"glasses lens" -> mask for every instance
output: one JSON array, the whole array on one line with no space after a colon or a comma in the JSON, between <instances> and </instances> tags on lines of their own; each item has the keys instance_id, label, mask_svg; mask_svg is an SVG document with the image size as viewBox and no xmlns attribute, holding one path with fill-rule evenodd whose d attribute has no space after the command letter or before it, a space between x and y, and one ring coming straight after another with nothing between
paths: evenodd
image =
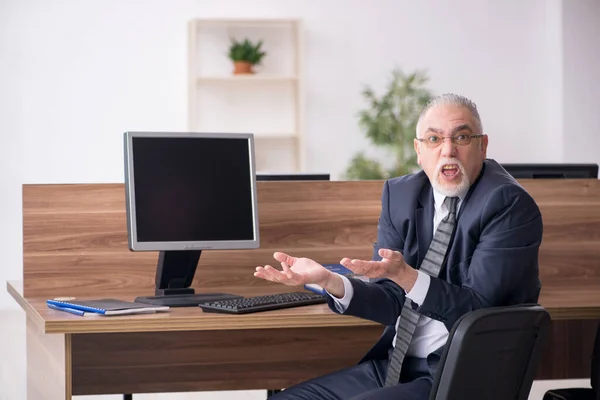
<instances>
[{"instance_id":1,"label":"glasses lens","mask_svg":"<svg viewBox=\"0 0 600 400\"><path fill-rule=\"evenodd\" d=\"M443 137L433 134L431 134L426 137L426 143L428 147L433 148L434 148L440 145L443 141Z\"/></svg>"},{"instance_id":2,"label":"glasses lens","mask_svg":"<svg viewBox=\"0 0 600 400\"><path fill-rule=\"evenodd\" d=\"M468 145L471 141L471 135L461 134L462 135L458 135L453 138L453 142L457 144L458 145Z\"/></svg>"},{"instance_id":3,"label":"glasses lens","mask_svg":"<svg viewBox=\"0 0 600 400\"><path fill-rule=\"evenodd\" d=\"M446 138L442 136L434 134L429 134L431 135L426 136L425 141L426 145L430 148L435 148L442 144ZM455 145L461 146L465 146L470 144L472 140L472 135L466 134L459 134L449 138Z\"/></svg>"}]
</instances>

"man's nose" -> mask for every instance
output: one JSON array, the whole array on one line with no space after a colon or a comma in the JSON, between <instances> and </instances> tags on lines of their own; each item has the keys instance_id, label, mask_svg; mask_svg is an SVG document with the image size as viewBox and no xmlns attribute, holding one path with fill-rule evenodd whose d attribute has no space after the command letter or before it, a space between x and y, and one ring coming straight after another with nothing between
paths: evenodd
<instances>
[{"instance_id":1,"label":"man's nose","mask_svg":"<svg viewBox=\"0 0 600 400\"><path fill-rule=\"evenodd\" d=\"M456 146L453 142L450 137L444 137L442 145L441 154L442 156L447 157L454 157L456 154Z\"/></svg>"}]
</instances>

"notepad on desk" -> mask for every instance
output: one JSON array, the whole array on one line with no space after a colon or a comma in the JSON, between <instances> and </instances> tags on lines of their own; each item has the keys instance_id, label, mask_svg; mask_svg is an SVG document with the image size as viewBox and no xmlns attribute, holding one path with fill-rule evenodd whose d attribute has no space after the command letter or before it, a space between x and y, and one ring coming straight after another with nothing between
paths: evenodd
<instances>
[{"instance_id":1,"label":"notepad on desk","mask_svg":"<svg viewBox=\"0 0 600 400\"><path fill-rule=\"evenodd\" d=\"M50 299L46 301L47 305L51 308L59 310L63 307L65 312L71 312L68 310L75 310L83 312L83 315L99 315L110 316L123 315L144 314L160 312L165 312L169 310L169 306L155 306L139 303L114 299L106 298L107 299L87 300L71 300L67 301L55 300Z\"/></svg>"}]
</instances>

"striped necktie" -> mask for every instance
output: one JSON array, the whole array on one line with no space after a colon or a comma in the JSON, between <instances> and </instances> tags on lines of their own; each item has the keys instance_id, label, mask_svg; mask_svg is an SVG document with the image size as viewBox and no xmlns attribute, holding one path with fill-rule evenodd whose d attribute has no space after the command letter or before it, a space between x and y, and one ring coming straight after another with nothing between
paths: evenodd
<instances>
[{"instance_id":1,"label":"striped necktie","mask_svg":"<svg viewBox=\"0 0 600 400\"><path fill-rule=\"evenodd\" d=\"M456 208L459 197L446 197L444 203L449 211L448 215L441 221L436 231L429 248L420 266L420 270L433 277L437 277L444 261L446 252L452 236L456 220ZM397 329L395 347L390 358L385 384L386 387L396 385L399 381L402 365L405 355L410 343L420 315L411 308L411 301L407 298L404 303L401 313L400 321Z\"/></svg>"}]
</instances>

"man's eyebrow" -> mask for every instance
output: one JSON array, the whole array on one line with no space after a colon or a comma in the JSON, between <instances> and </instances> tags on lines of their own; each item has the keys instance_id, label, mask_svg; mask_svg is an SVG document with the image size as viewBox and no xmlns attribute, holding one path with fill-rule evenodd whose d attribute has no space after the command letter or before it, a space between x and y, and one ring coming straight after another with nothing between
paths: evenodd
<instances>
[{"instance_id":1,"label":"man's eyebrow","mask_svg":"<svg viewBox=\"0 0 600 400\"><path fill-rule=\"evenodd\" d=\"M465 130L470 132L471 134L473 131L469 125L467 124L463 124L454 128L451 132L452 135L458 132L463 131Z\"/></svg>"},{"instance_id":2,"label":"man's eyebrow","mask_svg":"<svg viewBox=\"0 0 600 400\"><path fill-rule=\"evenodd\" d=\"M432 127L428 127L425 131L425 133L430 132L436 133L441 135L443 133L441 129L434 128Z\"/></svg>"}]
</instances>

